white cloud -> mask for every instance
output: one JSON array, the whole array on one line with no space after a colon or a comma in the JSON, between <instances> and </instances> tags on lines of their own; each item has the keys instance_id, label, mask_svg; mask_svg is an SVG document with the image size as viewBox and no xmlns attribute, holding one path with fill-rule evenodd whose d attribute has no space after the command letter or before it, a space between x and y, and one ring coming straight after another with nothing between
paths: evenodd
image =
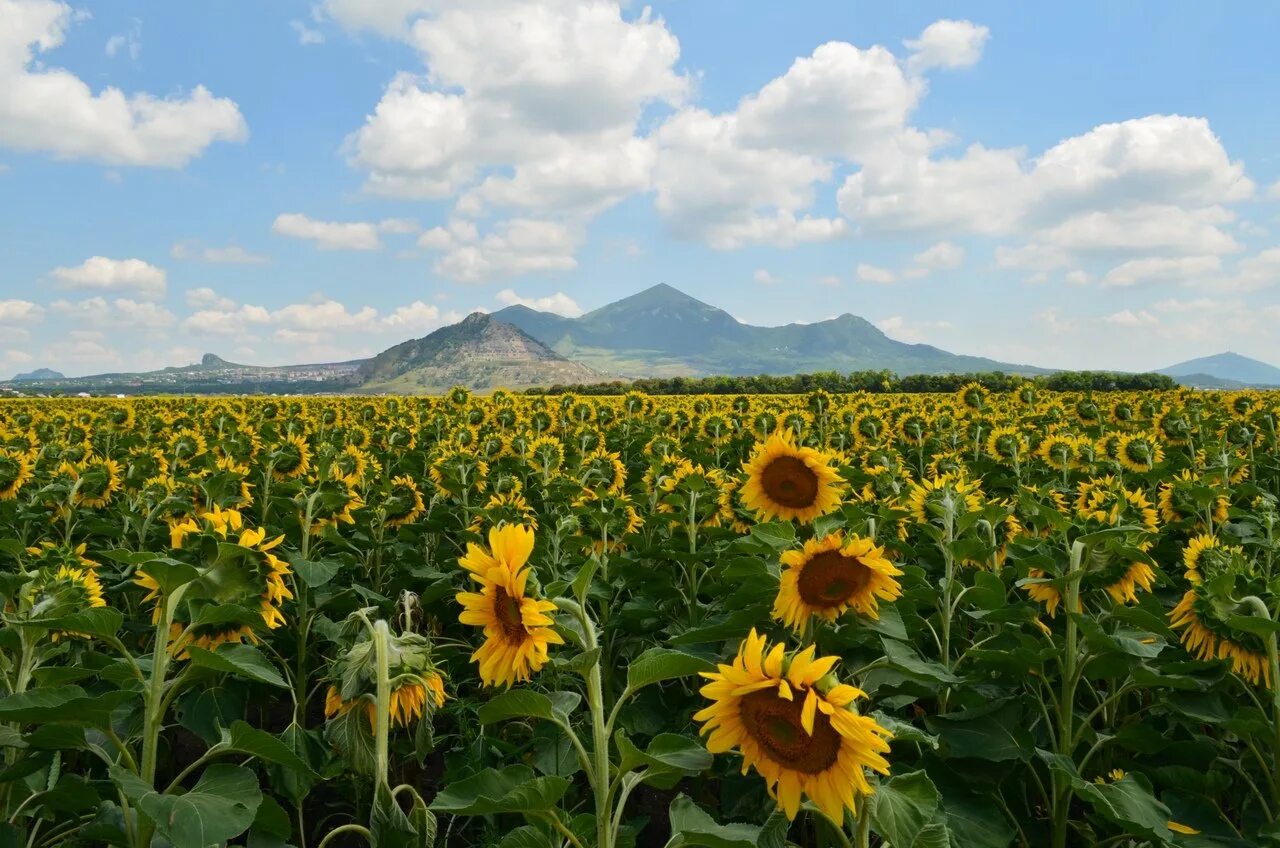
<instances>
[{"instance_id":1,"label":"white cloud","mask_svg":"<svg viewBox=\"0 0 1280 848\"><path fill-rule=\"evenodd\" d=\"M563 292L557 292L548 296L537 298L529 298L520 296L513 290L508 288L498 292L495 299L504 306L517 305L522 305L539 311L550 312L568 317L576 317L582 315L584 311L573 299Z\"/></svg>"},{"instance_id":2,"label":"white cloud","mask_svg":"<svg viewBox=\"0 0 1280 848\"><path fill-rule=\"evenodd\" d=\"M763 285L774 285L782 281L765 268L757 268L753 275L753 281L758 284Z\"/></svg>"},{"instance_id":3,"label":"white cloud","mask_svg":"<svg viewBox=\"0 0 1280 848\"><path fill-rule=\"evenodd\" d=\"M78 266L54 268L50 274L59 281L64 288L107 291L131 291L150 299L158 299L164 296L166 288L166 271L137 258L118 260L94 255Z\"/></svg>"},{"instance_id":4,"label":"white cloud","mask_svg":"<svg viewBox=\"0 0 1280 848\"><path fill-rule=\"evenodd\" d=\"M216 264L262 264L270 261L269 257L251 252L237 245L230 245L223 247L204 246L194 241L188 240L174 243L169 251L172 257L179 260L198 261Z\"/></svg>"},{"instance_id":5,"label":"white cloud","mask_svg":"<svg viewBox=\"0 0 1280 848\"><path fill-rule=\"evenodd\" d=\"M271 312L271 322L294 330L318 331L338 331L367 330L376 326L377 312L371 307L366 306L354 312L350 312L342 303L329 299L311 303L292 304Z\"/></svg>"},{"instance_id":6,"label":"white cloud","mask_svg":"<svg viewBox=\"0 0 1280 848\"><path fill-rule=\"evenodd\" d=\"M1134 311L1125 309L1103 317L1103 321L1109 324L1126 327L1150 326L1159 323L1159 319L1151 313L1145 310Z\"/></svg>"},{"instance_id":7,"label":"white cloud","mask_svg":"<svg viewBox=\"0 0 1280 848\"><path fill-rule=\"evenodd\" d=\"M949 242L944 241L935 244L913 256L912 262L915 266L933 271L938 270L955 270L963 264L966 254L964 248Z\"/></svg>"},{"instance_id":8,"label":"white cloud","mask_svg":"<svg viewBox=\"0 0 1280 848\"><path fill-rule=\"evenodd\" d=\"M858 281L883 285L894 283L898 277L892 270L865 263L858 263L855 274Z\"/></svg>"},{"instance_id":9,"label":"white cloud","mask_svg":"<svg viewBox=\"0 0 1280 848\"><path fill-rule=\"evenodd\" d=\"M312 241L320 250L340 250L363 251L379 250L382 246L376 225L366 222L332 222L313 219L301 213L282 213L273 221L272 232L280 235Z\"/></svg>"},{"instance_id":10,"label":"white cloud","mask_svg":"<svg viewBox=\"0 0 1280 848\"><path fill-rule=\"evenodd\" d=\"M123 298L108 300L102 297L94 297L79 301L56 300L49 306L52 311L69 319L95 327L151 331L162 330L173 325L176 319L172 312L160 304ZM98 331L93 331L97 336L102 334Z\"/></svg>"},{"instance_id":11,"label":"white cloud","mask_svg":"<svg viewBox=\"0 0 1280 848\"><path fill-rule=\"evenodd\" d=\"M235 101L214 96L202 85L187 94L161 98L143 92L129 95L111 86L95 94L85 82L66 70L46 66L42 57L62 44L74 17L70 5L52 0L0 0L0 19L5 22L0 34L0 89L6 93L0 100L0 144L22 150L48 152L59 158L92 160L112 165L183 167L216 141L243 141L249 132Z\"/></svg>"},{"instance_id":12,"label":"white cloud","mask_svg":"<svg viewBox=\"0 0 1280 848\"><path fill-rule=\"evenodd\" d=\"M133 25L128 32L112 35L105 44L104 52L110 58L114 58L123 52L128 55L130 59L135 61L139 58L141 51L141 24L136 18Z\"/></svg>"},{"instance_id":13,"label":"white cloud","mask_svg":"<svg viewBox=\"0 0 1280 848\"><path fill-rule=\"evenodd\" d=\"M433 266L437 273L460 281L474 282L496 277L508 277L531 273L568 271L578 267L574 254L583 237L581 229L553 221L526 219L510 219L498 223L492 231L482 236L470 222L456 222L447 229L438 227L424 233L418 240L419 245L443 253Z\"/></svg>"},{"instance_id":14,"label":"white cloud","mask_svg":"<svg viewBox=\"0 0 1280 848\"><path fill-rule=\"evenodd\" d=\"M1101 283L1106 286L1126 287L1151 282L1179 282L1216 276L1221 266L1221 260L1217 255L1181 257L1151 257L1128 261L1108 271L1102 278Z\"/></svg>"},{"instance_id":15,"label":"white cloud","mask_svg":"<svg viewBox=\"0 0 1280 848\"><path fill-rule=\"evenodd\" d=\"M419 300L397 308L383 319L383 324L390 328L407 332L420 332L437 328L446 323L455 322L462 317L450 312L444 313L436 306Z\"/></svg>"},{"instance_id":16,"label":"white cloud","mask_svg":"<svg viewBox=\"0 0 1280 848\"><path fill-rule=\"evenodd\" d=\"M964 68L973 66L979 61L990 34L989 29L966 20L943 20L936 21L925 28L917 39L904 41L904 45L911 51L907 66L914 72L918 73L933 68Z\"/></svg>"},{"instance_id":17,"label":"white cloud","mask_svg":"<svg viewBox=\"0 0 1280 848\"><path fill-rule=\"evenodd\" d=\"M880 330L892 338L909 343L922 343L927 341L930 336L935 336L940 331L950 330L953 326L949 321L917 321L901 316L891 316L874 323Z\"/></svg>"},{"instance_id":18,"label":"white cloud","mask_svg":"<svg viewBox=\"0 0 1280 848\"><path fill-rule=\"evenodd\" d=\"M404 235L417 233L421 228L416 220L404 218L388 218L379 222L377 226L378 231L382 233L397 235Z\"/></svg>"},{"instance_id":19,"label":"white cloud","mask_svg":"<svg viewBox=\"0 0 1280 848\"><path fill-rule=\"evenodd\" d=\"M43 307L33 302L16 299L0 300L0 324L7 326L6 333L12 330L8 325L26 325L37 323L42 320L44 312Z\"/></svg>"},{"instance_id":20,"label":"white cloud","mask_svg":"<svg viewBox=\"0 0 1280 848\"><path fill-rule=\"evenodd\" d=\"M206 309L224 311L233 310L237 305L232 299L221 296L210 287L200 287L189 290L185 293L185 301L188 306L197 309Z\"/></svg>"},{"instance_id":21,"label":"white cloud","mask_svg":"<svg viewBox=\"0 0 1280 848\"><path fill-rule=\"evenodd\" d=\"M290 21L290 26L298 36L298 40L300 44L306 46L323 44L326 38L322 32L310 26L303 20L294 19Z\"/></svg>"},{"instance_id":22,"label":"white cloud","mask_svg":"<svg viewBox=\"0 0 1280 848\"><path fill-rule=\"evenodd\" d=\"M252 327L266 325L271 321L270 313L263 307L245 304L238 307L232 302L220 298L209 308L201 309L188 316L182 323L183 330L194 334L245 338Z\"/></svg>"}]
</instances>

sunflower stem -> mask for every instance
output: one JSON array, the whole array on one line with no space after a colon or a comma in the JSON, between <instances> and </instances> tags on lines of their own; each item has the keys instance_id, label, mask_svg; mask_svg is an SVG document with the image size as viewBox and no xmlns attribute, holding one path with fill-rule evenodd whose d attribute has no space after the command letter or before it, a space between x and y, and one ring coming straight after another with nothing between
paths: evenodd
<instances>
[{"instance_id":1,"label":"sunflower stem","mask_svg":"<svg viewBox=\"0 0 1280 848\"><path fill-rule=\"evenodd\" d=\"M1280 806L1280 651L1277 644L1277 634L1273 628L1265 638L1269 674L1264 677L1264 681L1269 684L1272 704L1273 757L1272 761L1273 775L1272 785L1274 800ZM1273 621L1273 616L1264 601L1256 596L1250 595L1241 600L1241 606L1247 607L1258 617Z\"/></svg>"},{"instance_id":2,"label":"sunflower stem","mask_svg":"<svg viewBox=\"0 0 1280 848\"><path fill-rule=\"evenodd\" d=\"M1079 605L1081 570L1086 547L1083 542L1075 541L1070 549L1066 591L1065 646L1061 672L1061 692L1058 705L1058 730L1059 754L1070 759L1074 748L1075 733L1073 728L1075 691L1078 681L1077 667L1078 637L1078 626L1073 616ZM1071 788L1068 776L1055 769L1052 773L1053 787L1053 821L1052 844L1054 848L1066 848L1067 842Z\"/></svg>"}]
</instances>

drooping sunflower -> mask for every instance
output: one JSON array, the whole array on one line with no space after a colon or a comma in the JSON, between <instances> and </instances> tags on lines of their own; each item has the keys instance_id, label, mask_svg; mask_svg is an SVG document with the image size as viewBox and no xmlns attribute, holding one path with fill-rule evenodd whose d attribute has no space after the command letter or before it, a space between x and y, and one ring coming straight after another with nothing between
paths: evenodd
<instances>
[{"instance_id":1,"label":"drooping sunflower","mask_svg":"<svg viewBox=\"0 0 1280 848\"><path fill-rule=\"evenodd\" d=\"M122 488L121 466L114 460L90 456L75 464L63 462L58 472L67 474L75 483L74 501L77 505L92 508L99 508L107 506L116 492Z\"/></svg>"},{"instance_id":2,"label":"drooping sunflower","mask_svg":"<svg viewBox=\"0 0 1280 848\"><path fill-rule=\"evenodd\" d=\"M830 621L835 620L849 609L873 619L878 619L878 601L894 601L902 594L896 578L903 573L884 556L884 548L876 546L872 540L855 535L846 539L838 531L820 540L810 538L801 549L784 552L780 560L785 567L772 613L772 617L801 632L812 615Z\"/></svg>"},{"instance_id":3,"label":"drooping sunflower","mask_svg":"<svg viewBox=\"0 0 1280 848\"><path fill-rule=\"evenodd\" d=\"M1169 614L1171 629L1182 631L1180 637L1185 649L1203 661L1230 660L1233 672L1257 685L1261 683L1269 688L1277 682L1272 680L1267 656L1260 644L1248 644L1250 640L1261 643L1252 634L1234 632L1216 618L1211 601L1200 594L1200 586L1192 586Z\"/></svg>"},{"instance_id":4,"label":"drooping sunflower","mask_svg":"<svg viewBox=\"0 0 1280 848\"><path fill-rule=\"evenodd\" d=\"M1190 583L1199 585L1203 580L1203 572L1206 566L1214 566L1220 563L1207 561L1220 555L1229 557L1233 554L1243 554L1243 550L1238 547L1224 545L1217 537L1207 534L1201 534L1190 539L1183 551L1183 562L1185 570L1185 576Z\"/></svg>"},{"instance_id":5,"label":"drooping sunflower","mask_svg":"<svg viewBox=\"0 0 1280 848\"><path fill-rule=\"evenodd\" d=\"M533 530L519 525L507 525L489 530L489 550L470 542L459 564L470 572L472 580L480 585L481 592L460 592L455 599L464 607L459 619L462 623L483 627L486 641L470 658L478 664L480 677L485 685L494 686L526 681L548 661L548 645L564 643L562 637L552 629L552 619L547 614L556 608L553 603L526 594L530 573L528 562L535 540Z\"/></svg>"},{"instance_id":6,"label":"drooping sunflower","mask_svg":"<svg viewBox=\"0 0 1280 848\"><path fill-rule=\"evenodd\" d=\"M737 748L743 756L743 773L752 767L766 780L767 788L791 820L798 814L802 796L808 796L832 821L843 822L845 808L856 812L860 801L874 791L866 776L866 769L887 775L890 732L870 718L858 714L851 705L866 694L851 685L834 682L828 677L838 657L815 658L814 646L788 657L782 643L769 648L765 638L753 630L742 644L732 664L720 664L717 672L701 674L710 681L700 691L712 704L694 715L695 721L703 722L702 733L707 735L706 747L714 754Z\"/></svg>"},{"instance_id":7,"label":"drooping sunflower","mask_svg":"<svg viewBox=\"0 0 1280 848\"><path fill-rule=\"evenodd\" d=\"M436 708L442 707L447 697L442 676L437 672L431 672L416 679L403 680L390 692L389 715L391 725L406 727L423 716L429 706ZM349 700L344 700L338 687L330 684L326 692L324 711L326 719L331 719L345 714L362 702L371 728L376 723L376 700L370 696L358 696Z\"/></svg>"},{"instance_id":8,"label":"drooping sunflower","mask_svg":"<svg viewBox=\"0 0 1280 848\"><path fill-rule=\"evenodd\" d=\"M741 496L745 505L766 522L777 518L807 523L838 508L840 503L839 474L824 453L808 447L798 447L780 430L758 447L752 457L742 468L747 478L741 489Z\"/></svg>"}]
</instances>

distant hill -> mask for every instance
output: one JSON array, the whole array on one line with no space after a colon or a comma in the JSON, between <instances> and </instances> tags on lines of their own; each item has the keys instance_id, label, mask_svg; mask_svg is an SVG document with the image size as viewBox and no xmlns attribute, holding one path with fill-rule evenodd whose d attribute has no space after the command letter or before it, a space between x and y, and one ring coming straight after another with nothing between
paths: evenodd
<instances>
[{"instance_id":1,"label":"distant hill","mask_svg":"<svg viewBox=\"0 0 1280 848\"><path fill-rule=\"evenodd\" d=\"M628 376L674 376L788 374L820 371L889 370L901 375L996 371L1026 374L1049 373L1044 369L949 353L932 346L894 341L865 319L849 314L817 323L767 327L743 324L725 312L662 283L577 318L569 318L516 305L493 313L496 319L515 325L560 354L600 370Z\"/></svg>"},{"instance_id":2,"label":"distant hill","mask_svg":"<svg viewBox=\"0 0 1280 848\"><path fill-rule=\"evenodd\" d=\"M64 375L57 371L47 368L39 368L32 371L17 374L12 378L11 382L23 382L38 381L54 379L64 379Z\"/></svg>"},{"instance_id":3,"label":"distant hill","mask_svg":"<svg viewBox=\"0 0 1280 848\"><path fill-rule=\"evenodd\" d=\"M1175 378L1185 385L1220 388L1235 388L1247 386L1280 386L1280 368L1231 352L1226 352L1210 356L1198 358L1167 367L1158 372Z\"/></svg>"},{"instance_id":4,"label":"distant hill","mask_svg":"<svg viewBox=\"0 0 1280 848\"><path fill-rule=\"evenodd\" d=\"M518 388L559 383L595 383L609 378L580 363L569 361L517 327L476 311L460 323L442 328L424 337L395 345L361 364L356 375L360 391L413 393L438 392L459 384L480 390L502 387Z\"/></svg>"}]
</instances>

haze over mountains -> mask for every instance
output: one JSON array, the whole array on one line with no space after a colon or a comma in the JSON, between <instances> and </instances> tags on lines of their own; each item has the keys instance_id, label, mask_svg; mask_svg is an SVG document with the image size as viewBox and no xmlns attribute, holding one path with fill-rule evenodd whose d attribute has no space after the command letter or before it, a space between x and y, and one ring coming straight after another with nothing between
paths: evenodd
<instances>
[{"instance_id":1,"label":"haze over mountains","mask_svg":"<svg viewBox=\"0 0 1280 848\"><path fill-rule=\"evenodd\" d=\"M817 323L762 327L741 323L728 313L662 283L574 319L515 305L491 314L473 313L461 322L391 347L371 359L332 363L276 366L240 365L207 353L198 364L133 374L107 374L68 379L45 368L16 377L10 386L26 390L214 392L327 392L346 391L432 393L460 383L481 390L502 386L516 388L646 377L779 374L884 370L904 375L1001 371L1029 375L1049 373L1049 369L951 353L932 346L895 341L865 319L849 314ZM1230 352L1170 366L1162 372L1188 385L1218 388L1280 385L1280 369Z\"/></svg>"}]
</instances>

